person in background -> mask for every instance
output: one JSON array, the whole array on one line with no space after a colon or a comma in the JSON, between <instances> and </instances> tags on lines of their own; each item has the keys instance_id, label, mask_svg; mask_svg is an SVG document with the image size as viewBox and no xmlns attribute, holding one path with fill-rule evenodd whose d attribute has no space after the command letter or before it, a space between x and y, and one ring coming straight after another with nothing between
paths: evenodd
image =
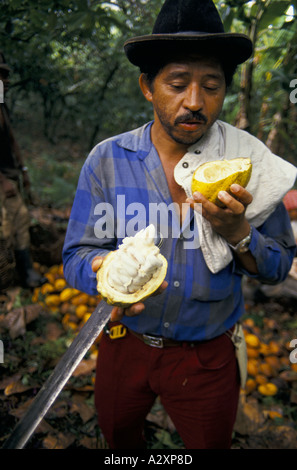
<instances>
[{"instance_id":1,"label":"person in background","mask_svg":"<svg viewBox=\"0 0 297 470\"><path fill-rule=\"evenodd\" d=\"M7 106L4 98L0 104L0 172L1 226L1 235L6 244L7 249L14 253L15 265L20 282L23 287L30 288L34 288L39 286L46 282L46 279L41 276L34 268L30 250L30 217L28 209L23 198L22 190L29 192L30 186L30 182L28 174L28 170L24 163L18 144L15 138L11 123ZM4 97L8 90L10 69L5 60L3 53L0 51L0 79L3 85Z\"/></svg>"}]
</instances>

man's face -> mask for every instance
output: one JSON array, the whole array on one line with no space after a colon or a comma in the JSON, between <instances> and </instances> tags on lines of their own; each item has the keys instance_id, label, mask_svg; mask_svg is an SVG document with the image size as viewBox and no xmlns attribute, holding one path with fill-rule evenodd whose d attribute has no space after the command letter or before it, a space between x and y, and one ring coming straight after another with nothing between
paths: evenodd
<instances>
[{"instance_id":1,"label":"man's face","mask_svg":"<svg viewBox=\"0 0 297 470\"><path fill-rule=\"evenodd\" d=\"M169 63L159 72L154 81L149 94L144 96L153 103L155 118L155 125L159 131L167 134L171 140L187 147L198 141L218 118L223 105L226 89L224 73L220 64L215 59L194 57Z\"/></svg>"}]
</instances>

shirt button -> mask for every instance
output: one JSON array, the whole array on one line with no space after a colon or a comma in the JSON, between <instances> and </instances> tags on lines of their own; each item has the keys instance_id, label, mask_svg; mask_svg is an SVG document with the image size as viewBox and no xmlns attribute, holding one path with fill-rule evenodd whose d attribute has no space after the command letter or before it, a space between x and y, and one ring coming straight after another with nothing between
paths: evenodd
<instances>
[{"instance_id":1,"label":"shirt button","mask_svg":"<svg viewBox=\"0 0 297 470\"><path fill-rule=\"evenodd\" d=\"M171 325L170 324L169 322L165 322L164 325L165 328L167 328Z\"/></svg>"},{"instance_id":2,"label":"shirt button","mask_svg":"<svg viewBox=\"0 0 297 470\"><path fill-rule=\"evenodd\" d=\"M179 287L180 285L179 281L174 281L174 287Z\"/></svg>"},{"instance_id":3,"label":"shirt button","mask_svg":"<svg viewBox=\"0 0 297 470\"><path fill-rule=\"evenodd\" d=\"M183 168L188 168L189 165L188 162L183 162L182 164Z\"/></svg>"}]
</instances>

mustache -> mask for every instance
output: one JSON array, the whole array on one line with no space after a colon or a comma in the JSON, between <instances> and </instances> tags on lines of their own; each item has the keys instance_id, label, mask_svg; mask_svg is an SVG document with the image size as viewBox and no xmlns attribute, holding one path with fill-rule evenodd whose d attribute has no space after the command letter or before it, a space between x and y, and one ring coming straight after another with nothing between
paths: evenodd
<instances>
[{"instance_id":1,"label":"mustache","mask_svg":"<svg viewBox=\"0 0 297 470\"><path fill-rule=\"evenodd\" d=\"M206 116L202 113L199 111L189 111L189 112L177 117L175 121L175 124L177 124L181 122L185 123L186 122L190 122L201 121L205 123L206 124L208 120Z\"/></svg>"}]
</instances>

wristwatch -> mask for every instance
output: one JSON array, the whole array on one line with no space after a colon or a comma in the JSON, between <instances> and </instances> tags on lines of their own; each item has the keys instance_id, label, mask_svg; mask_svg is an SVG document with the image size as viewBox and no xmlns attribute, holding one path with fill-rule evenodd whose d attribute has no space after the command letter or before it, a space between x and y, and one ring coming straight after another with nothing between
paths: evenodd
<instances>
[{"instance_id":1,"label":"wristwatch","mask_svg":"<svg viewBox=\"0 0 297 470\"><path fill-rule=\"evenodd\" d=\"M251 241L252 235L252 227L250 227L250 231L249 234L240 241L234 246L230 244L229 245L235 253L245 253L249 250L249 246Z\"/></svg>"}]
</instances>

